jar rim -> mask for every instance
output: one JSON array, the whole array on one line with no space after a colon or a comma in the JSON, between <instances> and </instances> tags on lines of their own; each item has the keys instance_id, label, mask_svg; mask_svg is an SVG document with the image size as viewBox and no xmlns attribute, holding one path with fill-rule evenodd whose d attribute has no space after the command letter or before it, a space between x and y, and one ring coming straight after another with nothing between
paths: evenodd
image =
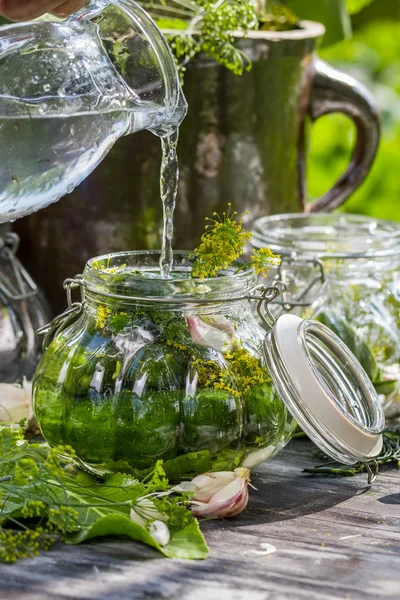
<instances>
[{"instance_id":1,"label":"jar rim","mask_svg":"<svg viewBox=\"0 0 400 600\"><path fill-rule=\"evenodd\" d=\"M173 251L174 261L172 273L176 277L165 279L158 277L144 277L143 273L159 273L159 265L161 254L161 250L139 250L111 253L91 258L86 264L83 274L85 289L104 296L112 288L115 293L114 297L130 299L141 299L145 301L174 302L200 302L205 299L211 301L244 299L250 292L256 281L255 272L241 261L237 261L220 275L212 278L192 278L187 276L190 271L193 260L191 251ZM183 277L178 277L181 272ZM116 276L118 271L118 280Z\"/></svg>"},{"instance_id":2,"label":"jar rim","mask_svg":"<svg viewBox=\"0 0 400 600\"><path fill-rule=\"evenodd\" d=\"M339 213L291 213L262 217L254 222L252 244L256 247L269 246L273 252L283 255L328 259L351 259L382 258L400 255L400 223L370 217L362 215Z\"/></svg>"}]
</instances>

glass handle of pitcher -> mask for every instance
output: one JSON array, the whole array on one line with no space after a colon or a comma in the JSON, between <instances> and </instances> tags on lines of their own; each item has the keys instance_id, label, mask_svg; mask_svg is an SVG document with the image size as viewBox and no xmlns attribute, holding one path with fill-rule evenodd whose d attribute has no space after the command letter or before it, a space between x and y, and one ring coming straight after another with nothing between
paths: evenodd
<instances>
[{"instance_id":1,"label":"glass handle of pitcher","mask_svg":"<svg viewBox=\"0 0 400 600\"><path fill-rule=\"evenodd\" d=\"M342 204L362 183L368 174L376 156L380 138L380 121L376 104L372 95L365 86L352 77L332 67L318 58L314 65L314 77L312 82L311 99L308 113L313 120L330 113L344 113L353 121L356 127L357 137L350 164L345 172L338 180L332 188L316 201L305 206L305 212L327 212L333 210Z\"/></svg>"}]
</instances>

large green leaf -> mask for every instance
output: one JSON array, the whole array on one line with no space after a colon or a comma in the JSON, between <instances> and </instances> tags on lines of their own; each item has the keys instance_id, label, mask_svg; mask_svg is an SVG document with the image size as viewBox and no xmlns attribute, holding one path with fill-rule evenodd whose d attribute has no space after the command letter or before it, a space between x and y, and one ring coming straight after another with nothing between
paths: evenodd
<instances>
[{"instance_id":1,"label":"large green leaf","mask_svg":"<svg viewBox=\"0 0 400 600\"><path fill-rule=\"evenodd\" d=\"M106 515L94 521L92 525L68 536L65 541L71 544L77 544L96 537L100 537L110 535L120 535L127 536L136 541L139 541L155 548L170 558L197 559L206 559L208 552L208 548L199 527L198 523L195 519L188 525L182 529L172 534L171 541L164 547L160 546L152 537L146 529L132 522L127 516L113 513Z\"/></svg>"},{"instance_id":2,"label":"large green leaf","mask_svg":"<svg viewBox=\"0 0 400 600\"><path fill-rule=\"evenodd\" d=\"M128 476L118 474L108 478L104 484L75 485L68 481L64 490L60 490L60 494L66 494L70 505L74 504L74 509L78 511L80 528L77 532L68 535L66 539L68 543L76 544L96 537L110 535L124 535L136 540L150 545L169 557L193 559L204 559L207 555L207 546L197 522L187 508L184 526L176 530L171 526L171 541L166 546L162 547L156 542L145 528L132 522L129 517L131 503L149 492L147 486ZM173 505L170 510L174 511Z\"/></svg>"},{"instance_id":3,"label":"large green leaf","mask_svg":"<svg viewBox=\"0 0 400 600\"><path fill-rule=\"evenodd\" d=\"M208 548L200 528L197 520L193 518L193 521L185 527L173 533L169 544L162 548L161 551L168 557L172 558L195 559L203 559L207 558L208 552Z\"/></svg>"},{"instance_id":4,"label":"large green leaf","mask_svg":"<svg viewBox=\"0 0 400 600\"><path fill-rule=\"evenodd\" d=\"M344 39L351 37L351 22L349 14L347 10L345 0L285 0L285 4L302 20L309 20L321 22L326 27L326 33L322 42L322 46L327 46L338 42Z\"/></svg>"},{"instance_id":5,"label":"large green leaf","mask_svg":"<svg viewBox=\"0 0 400 600\"><path fill-rule=\"evenodd\" d=\"M91 524L86 527L82 527L80 531L71 534L66 537L65 541L71 544L77 544L96 537L111 535L124 535L136 540L147 544L161 551L163 550L152 537L145 528L131 521L129 517L122 514L115 513L105 514L93 520Z\"/></svg>"}]
</instances>

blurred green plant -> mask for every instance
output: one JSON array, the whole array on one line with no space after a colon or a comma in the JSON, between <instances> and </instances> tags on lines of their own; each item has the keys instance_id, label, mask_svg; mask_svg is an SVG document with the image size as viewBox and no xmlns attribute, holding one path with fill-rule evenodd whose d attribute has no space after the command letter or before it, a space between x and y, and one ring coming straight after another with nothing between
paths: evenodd
<instances>
[{"instance_id":1,"label":"blurred green plant","mask_svg":"<svg viewBox=\"0 0 400 600\"><path fill-rule=\"evenodd\" d=\"M382 122L382 138L376 161L367 179L358 191L349 199L341 210L400 221L400 208L398 201L400 194L400 179L398 171L400 144L400 22L388 20L373 21L354 32L354 37L319 53L322 58L349 73L365 83L375 96L381 112ZM354 127L350 121L341 115L331 115L319 120L312 128L308 178L310 199L315 199L328 189L347 166L355 136Z\"/></svg>"}]
</instances>

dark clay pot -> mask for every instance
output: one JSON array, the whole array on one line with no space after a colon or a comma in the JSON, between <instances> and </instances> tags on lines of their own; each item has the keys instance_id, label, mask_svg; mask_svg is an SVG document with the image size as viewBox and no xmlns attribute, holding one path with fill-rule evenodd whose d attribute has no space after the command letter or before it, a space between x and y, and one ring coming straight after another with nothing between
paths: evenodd
<instances>
[{"instance_id":1,"label":"dark clay pot","mask_svg":"<svg viewBox=\"0 0 400 600\"><path fill-rule=\"evenodd\" d=\"M188 115L181 127L179 149L180 177L175 220L175 249L190 249L195 247L204 228L204 218L216 211L222 212L230 201L239 213L249 210L248 222L262 215L307 210L305 184L306 122L329 112L345 112L357 124L358 138L351 164L336 186L312 206L310 210L330 210L344 201L363 181L373 161L379 141L379 124L374 102L367 90L351 77L337 71L316 58L314 51L324 30L321 24L304 22L302 30L287 32L256 32L238 43L253 61L252 69L239 78L212 61L200 58L189 64L185 77L184 91L189 105ZM119 140L104 161L82 184L63 200L16 223L16 228L23 240L22 259L44 290L55 313L66 306L62 283L64 279L82 271L84 264L90 257L110 251L156 248L160 246L161 219L162 215L159 194L160 140L145 131Z\"/></svg>"}]
</instances>

